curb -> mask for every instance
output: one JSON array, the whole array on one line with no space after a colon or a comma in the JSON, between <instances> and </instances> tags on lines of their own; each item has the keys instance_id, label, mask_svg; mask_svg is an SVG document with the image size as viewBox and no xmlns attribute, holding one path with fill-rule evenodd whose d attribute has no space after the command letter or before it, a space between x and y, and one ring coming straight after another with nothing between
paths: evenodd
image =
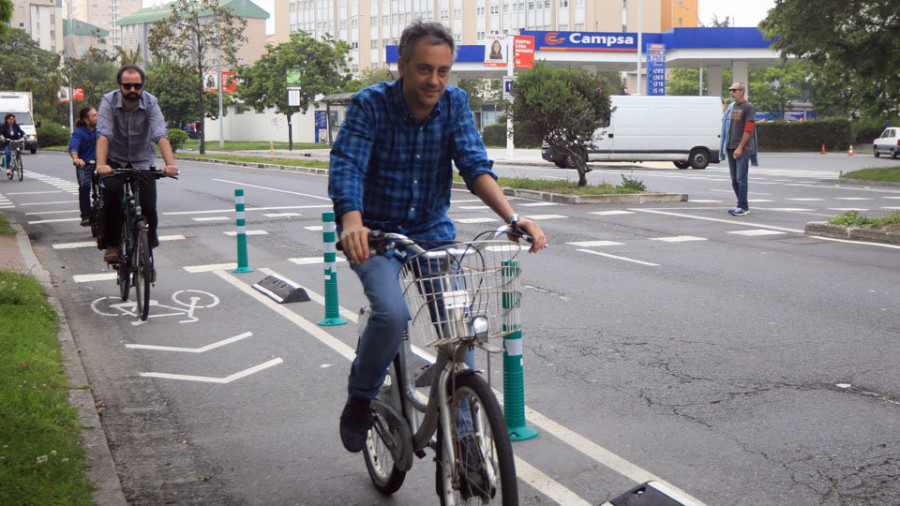
<instances>
[{"instance_id":1,"label":"curb","mask_svg":"<svg viewBox=\"0 0 900 506\"><path fill-rule=\"evenodd\" d=\"M59 322L58 338L63 359L62 367L69 381L68 402L76 409L80 424L80 437L87 464L85 472L88 478L96 487L91 496L97 506L118 506L127 504L109 448L108 442L95 406L95 400L63 309L54 291L49 274L42 266L34 253L28 236L12 215L6 216L16 234L20 254L31 275L39 281L48 295L47 299L58 316Z\"/></svg>"},{"instance_id":2,"label":"curb","mask_svg":"<svg viewBox=\"0 0 900 506\"><path fill-rule=\"evenodd\" d=\"M684 202L688 201L688 194L650 193L625 194L589 195L566 195L555 193L509 188L503 188L504 194L508 196L553 202L572 204L636 204L653 203Z\"/></svg>"},{"instance_id":3,"label":"curb","mask_svg":"<svg viewBox=\"0 0 900 506\"><path fill-rule=\"evenodd\" d=\"M883 181L870 181L858 179L842 177L838 177L838 184L844 184L860 186L892 187L896 188L900 188L900 183L895 182Z\"/></svg>"},{"instance_id":4,"label":"curb","mask_svg":"<svg viewBox=\"0 0 900 506\"><path fill-rule=\"evenodd\" d=\"M826 222L808 222L805 227L804 233L806 235L840 239L896 245L900 245L900 233L890 232L873 229L863 228L847 227Z\"/></svg>"}]
</instances>

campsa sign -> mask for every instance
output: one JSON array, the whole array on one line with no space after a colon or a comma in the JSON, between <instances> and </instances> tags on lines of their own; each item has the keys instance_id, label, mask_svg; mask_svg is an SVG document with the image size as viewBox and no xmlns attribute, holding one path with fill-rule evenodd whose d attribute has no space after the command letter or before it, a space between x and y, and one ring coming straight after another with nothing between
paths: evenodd
<instances>
[{"instance_id":1,"label":"campsa sign","mask_svg":"<svg viewBox=\"0 0 900 506\"><path fill-rule=\"evenodd\" d=\"M545 51L593 51L616 52L637 52L637 33L607 32L568 32L522 31L522 35L535 37L535 49Z\"/></svg>"}]
</instances>

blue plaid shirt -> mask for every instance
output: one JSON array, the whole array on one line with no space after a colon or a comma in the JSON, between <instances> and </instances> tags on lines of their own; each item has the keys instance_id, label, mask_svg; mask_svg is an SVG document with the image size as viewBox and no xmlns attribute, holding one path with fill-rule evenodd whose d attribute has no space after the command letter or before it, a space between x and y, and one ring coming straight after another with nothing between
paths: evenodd
<instances>
[{"instance_id":1,"label":"blue plaid shirt","mask_svg":"<svg viewBox=\"0 0 900 506\"><path fill-rule=\"evenodd\" d=\"M374 85L360 91L351 99L344 122L331 151L328 188L339 223L341 216L350 211L360 211L365 225L370 228L400 233L417 240L430 241L451 240L455 238L455 226L446 214L449 209L453 161L469 188L476 177L486 173L496 178L469 108L467 93L449 85L429 117L422 122L415 121L402 96L402 79Z\"/></svg>"}]
</instances>

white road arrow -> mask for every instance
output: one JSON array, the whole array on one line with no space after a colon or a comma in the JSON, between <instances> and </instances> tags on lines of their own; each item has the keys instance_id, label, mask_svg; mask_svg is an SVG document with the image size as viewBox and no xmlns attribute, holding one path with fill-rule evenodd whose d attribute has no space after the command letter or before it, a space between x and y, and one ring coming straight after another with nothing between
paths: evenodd
<instances>
[{"instance_id":1,"label":"white road arrow","mask_svg":"<svg viewBox=\"0 0 900 506\"><path fill-rule=\"evenodd\" d=\"M152 345L132 344L126 344L126 347L132 349L140 349L162 351L166 351L192 353L203 353L210 350L224 346L251 336L252 332L248 332L214 343L198 348L193 348L175 347Z\"/></svg>"},{"instance_id":2,"label":"white road arrow","mask_svg":"<svg viewBox=\"0 0 900 506\"><path fill-rule=\"evenodd\" d=\"M168 379L222 384L226 384L279 364L283 362L282 358L277 358L223 378L174 374L154 372L143 372L139 374L142 377Z\"/></svg>"}]
</instances>

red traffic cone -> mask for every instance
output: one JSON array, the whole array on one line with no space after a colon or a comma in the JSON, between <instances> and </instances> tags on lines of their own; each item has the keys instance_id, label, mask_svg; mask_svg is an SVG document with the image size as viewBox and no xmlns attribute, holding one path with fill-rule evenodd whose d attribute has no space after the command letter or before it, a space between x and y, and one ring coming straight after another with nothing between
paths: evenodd
<instances>
[{"instance_id":1,"label":"red traffic cone","mask_svg":"<svg viewBox=\"0 0 900 506\"><path fill-rule=\"evenodd\" d=\"M853 147L851 143L849 150L848 155L849 156L854 156Z\"/></svg>"},{"instance_id":2,"label":"red traffic cone","mask_svg":"<svg viewBox=\"0 0 900 506\"><path fill-rule=\"evenodd\" d=\"M823 142L821 149L821 154L824 155L826 154L825 146Z\"/></svg>"}]
</instances>

